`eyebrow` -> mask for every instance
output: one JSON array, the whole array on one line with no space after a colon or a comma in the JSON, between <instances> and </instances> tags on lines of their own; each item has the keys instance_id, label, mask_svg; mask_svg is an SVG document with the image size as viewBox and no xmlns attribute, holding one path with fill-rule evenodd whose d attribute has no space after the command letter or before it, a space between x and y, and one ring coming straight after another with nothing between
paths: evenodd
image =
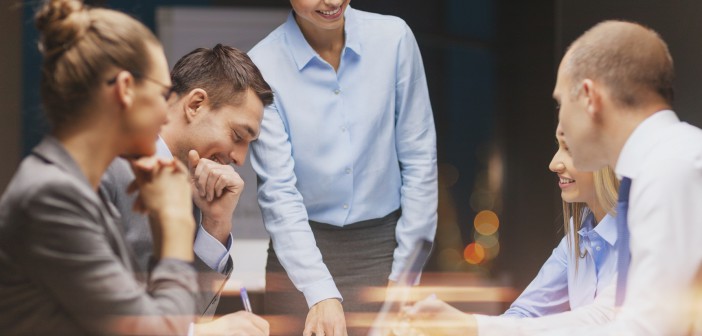
<instances>
[{"instance_id":1,"label":"eyebrow","mask_svg":"<svg viewBox=\"0 0 702 336\"><path fill-rule=\"evenodd\" d=\"M254 130L250 126L242 124L236 124L235 127L239 127L244 129L252 140L256 140L258 136Z\"/></svg>"}]
</instances>

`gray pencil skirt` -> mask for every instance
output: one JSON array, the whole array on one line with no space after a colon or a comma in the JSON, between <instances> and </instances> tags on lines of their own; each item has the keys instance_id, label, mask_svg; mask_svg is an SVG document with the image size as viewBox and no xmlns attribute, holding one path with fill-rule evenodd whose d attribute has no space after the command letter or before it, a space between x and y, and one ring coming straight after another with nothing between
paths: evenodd
<instances>
[{"instance_id":1,"label":"gray pencil skirt","mask_svg":"<svg viewBox=\"0 0 702 336\"><path fill-rule=\"evenodd\" d=\"M382 287L387 285L393 259L393 254L397 244L395 234L397 222L400 216L400 210L396 210L382 218L363 221L341 227L310 221L310 225L323 259L343 297L343 305L345 313L374 313L379 311L383 302L366 302L362 297L361 292L368 287ZM264 309L266 315L285 315L291 317L292 321L286 323L284 335L301 335L304 328L304 323L308 310L303 294L295 288L281 265L271 244L269 246L266 270L266 293L264 297ZM349 328L349 335L365 335L366 329Z\"/></svg>"}]
</instances>

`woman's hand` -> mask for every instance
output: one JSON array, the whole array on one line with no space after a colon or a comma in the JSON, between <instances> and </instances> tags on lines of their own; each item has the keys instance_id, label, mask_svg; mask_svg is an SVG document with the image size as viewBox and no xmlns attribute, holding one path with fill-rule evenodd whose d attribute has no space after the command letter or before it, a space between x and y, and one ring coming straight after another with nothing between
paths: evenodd
<instances>
[{"instance_id":1,"label":"woman's hand","mask_svg":"<svg viewBox=\"0 0 702 336\"><path fill-rule=\"evenodd\" d=\"M129 188L129 192L138 191L139 194L134 205L135 210L146 213L150 219L154 243L154 255L160 258L174 258L189 261L193 261L193 252L192 247L194 239L195 225L192 213L192 202L190 182L187 168L180 161L149 157L140 159L132 162L132 169L136 178Z\"/></svg>"}]
</instances>

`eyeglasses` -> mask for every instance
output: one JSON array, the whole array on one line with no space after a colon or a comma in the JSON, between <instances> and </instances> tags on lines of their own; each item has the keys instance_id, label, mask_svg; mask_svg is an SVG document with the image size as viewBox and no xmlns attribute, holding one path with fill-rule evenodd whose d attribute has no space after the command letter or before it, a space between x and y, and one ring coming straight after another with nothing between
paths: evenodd
<instances>
[{"instance_id":1,"label":"eyeglasses","mask_svg":"<svg viewBox=\"0 0 702 336\"><path fill-rule=\"evenodd\" d=\"M164 84L159 81L135 71L128 71L136 78L146 80L156 84L164 88L166 92L162 94L163 98L167 101L175 94L174 87ZM114 85L117 80L117 75L106 82L109 85Z\"/></svg>"}]
</instances>

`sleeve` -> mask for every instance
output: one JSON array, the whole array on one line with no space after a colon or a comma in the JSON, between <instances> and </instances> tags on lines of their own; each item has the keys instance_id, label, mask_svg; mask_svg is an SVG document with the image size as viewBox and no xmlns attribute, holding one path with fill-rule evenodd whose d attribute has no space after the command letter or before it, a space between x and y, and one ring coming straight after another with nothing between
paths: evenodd
<instances>
[{"instance_id":1,"label":"sleeve","mask_svg":"<svg viewBox=\"0 0 702 336\"><path fill-rule=\"evenodd\" d=\"M198 225L198 227L194 244L194 253L212 270L225 274L226 266L228 264L232 240L231 233L229 236L226 247L219 241L207 232L202 225Z\"/></svg>"},{"instance_id":2,"label":"sleeve","mask_svg":"<svg viewBox=\"0 0 702 336\"><path fill-rule=\"evenodd\" d=\"M179 260L162 260L154 268L146 287L136 281L133 274L126 269L112 248L110 236L106 232L106 227L99 225L102 221L100 209L93 203L81 197L81 191L69 186L56 184L43 189L23 204L27 228L31 242L20 255L23 260L20 264L26 266L25 272L47 289L76 322L91 333L184 334L193 318L197 288L195 273L191 265Z\"/></svg>"},{"instance_id":3,"label":"sleeve","mask_svg":"<svg viewBox=\"0 0 702 336\"><path fill-rule=\"evenodd\" d=\"M296 176L294 172L294 160L292 156L292 148L287 131L280 116L275 102L265 109L259 139L251 144L252 153L251 157L252 165L258 177L258 198L266 228L271 237L274 250L292 282L304 295L309 307L325 299L332 298L342 298L322 258L309 224L307 212L300 194L296 187Z\"/></svg>"},{"instance_id":4,"label":"sleeve","mask_svg":"<svg viewBox=\"0 0 702 336\"><path fill-rule=\"evenodd\" d=\"M568 286L568 260L567 241L565 236L544 264L535 278L503 315L505 317L513 317L520 318L545 316L570 310Z\"/></svg>"},{"instance_id":5,"label":"sleeve","mask_svg":"<svg viewBox=\"0 0 702 336\"><path fill-rule=\"evenodd\" d=\"M538 318L527 318L519 319L502 316L491 316L475 315L478 328L478 335L505 336L522 336L542 335L549 332L554 329L566 327L585 327L589 325L608 323L614 316L615 311L614 304L615 285L613 283L597 296L592 304L580 307L576 309Z\"/></svg>"},{"instance_id":6,"label":"sleeve","mask_svg":"<svg viewBox=\"0 0 702 336\"><path fill-rule=\"evenodd\" d=\"M438 181L435 126L423 64L417 43L409 27L405 24L404 35L399 44L397 67L396 98L396 117L395 138L402 180L400 195L401 216L397 223L396 234L398 245L394 252L392 270L389 278L396 282L414 245L421 239L433 241L437 225Z\"/></svg>"}]
</instances>

